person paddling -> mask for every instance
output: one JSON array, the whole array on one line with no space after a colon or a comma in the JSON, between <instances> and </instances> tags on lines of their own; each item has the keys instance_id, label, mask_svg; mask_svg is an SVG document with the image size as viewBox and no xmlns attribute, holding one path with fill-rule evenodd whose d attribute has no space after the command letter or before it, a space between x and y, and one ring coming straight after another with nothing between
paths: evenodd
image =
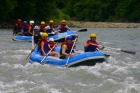
<instances>
[{"instance_id":1,"label":"person paddling","mask_svg":"<svg viewBox=\"0 0 140 93\"><path fill-rule=\"evenodd\" d=\"M44 21L41 21L40 26L40 32L46 32L45 28L46 26Z\"/></svg>"},{"instance_id":2,"label":"person paddling","mask_svg":"<svg viewBox=\"0 0 140 93\"><path fill-rule=\"evenodd\" d=\"M104 46L99 46L99 45L96 40L96 34L90 34L90 40L87 40L87 41L84 46L85 52L93 52L97 51L97 48L101 50L105 49L104 48Z\"/></svg>"},{"instance_id":3,"label":"person paddling","mask_svg":"<svg viewBox=\"0 0 140 93\"><path fill-rule=\"evenodd\" d=\"M46 33L42 33L40 41L40 50L42 55L45 56L53 56L58 57L58 54L55 53L49 50L51 50L49 47L49 41L47 40L48 34ZM48 55L48 53L49 53L49 54Z\"/></svg>"},{"instance_id":4,"label":"person paddling","mask_svg":"<svg viewBox=\"0 0 140 93\"><path fill-rule=\"evenodd\" d=\"M29 31L28 29L29 36L32 36L33 35L34 25L34 21L32 20L28 23L30 23L29 26Z\"/></svg>"},{"instance_id":5,"label":"person paddling","mask_svg":"<svg viewBox=\"0 0 140 93\"><path fill-rule=\"evenodd\" d=\"M34 43L37 44L38 44L39 40L41 37L41 36L39 32L39 28L40 27L36 26L34 28Z\"/></svg>"},{"instance_id":6,"label":"person paddling","mask_svg":"<svg viewBox=\"0 0 140 93\"><path fill-rule=\"evenodd\" d=\"M64 59L68 57L77 55L74 51L73 49L71 54L70 55L71 48L72 50L73 42L72 36L67 36L64 42L62 42L60 53L60 59ZM76 49L76 46L73 47Z\"/></svg>"},{"instance_id":7,"label":"person paddling","mask_svg":"<svg viewBox=\"0 0 140 93\"><path fill-rule=\"evenodd\" d=\"M22 20L20 19L18 19L17 22L14 27L13 31L13 35L15 35L21 33L22 27Z\"/></svg>"},{"instance_id":8,"label":"person paddling","mask_svg":"<svg viewBox=\"0 0 140 93\"><path fill-rule=\"evenodd\" d=\"M58 32L56 33L60 33L67 32L69 30L70 32L70 28L68 27L66 23L67 23L66 20L62 20L60 24L57 28Z\"/></svg>"},{"instance_id":9,"label":"person paddling","mask_svg":"<svg viewBox=\"0 0 140 93\"><path fill-rule=\"evenodd\" d=\"M54 26L53 28L54 21L52 20L50 20L49 23L45 28L46 32L49 33L53 33L54 35Z\"/></svg>"},{"instance_id":10,"label":"person paddling","mask_svg":"<svg viewBox=\"0 0 140 93\"><path fill-rule=\"evenodd\" d=\"M29 32L29 26L27 22L28 21L23 21L22 31L22 35L27 36L29 35L28 30Z\"/></svg>"},{"instance_id":11,"label":"person paddling","mask_svg":"<svg viewBox=\"0 0 140 93\"><path fill-rule=\"evenodd\" d=\"M52 38L49 39L49 44L48 44L50 51L51 49L51 55L52 53L55 57L59 57L59 53L57 52L56 51L54 47L55 47L57 43L53 41L55 40Z\"/></svg>"}]
</instances>

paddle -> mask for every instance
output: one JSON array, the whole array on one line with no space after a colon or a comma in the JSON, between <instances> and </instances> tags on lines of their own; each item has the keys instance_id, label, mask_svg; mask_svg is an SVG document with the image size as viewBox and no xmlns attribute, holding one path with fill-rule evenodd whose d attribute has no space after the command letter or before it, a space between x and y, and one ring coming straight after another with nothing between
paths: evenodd
<instances>
[{"instance_id":1,"label":"paddle","mask_svg":"<svg viewBox=\"0 0 140 93\"><path fill-rule=\"evenodd\" d=\"M134 51L132 51L119 49L109 47L105 47L105 48L115 50L124 52L130 54L135 55L137 53Z\"/></svg>"},{"instance_id":2,"label":"paddle","mask_svg":"<svg viewBox=\"0 0 140 93\"><path fill-rule=\"evenodd\" d=\"M84 32L88 30L86 29L81 29L76 32Z\"/></svg>"},{"instance_id":3,"label":"paddle","mask_svg":"<svg viewBox=\"0 0 140 93\"><path fill-rule=\"evenodd\" d=\"M75 39L72 47L70 53L71 54L74 47L77 40L77 36ZM70 55L67 60L66 65L66 67L70 58Z\"/></svg>"},{"instance_id":4,"label":"paddle","mask_svg":"<svg viewBox=\"0 0 140 93\"><path fill-rule=\"evenodd\" d=\"M56 43L53 47L54 48L50 48L52 49L46 54L49 55L50 53L55 47L58 43ZM46 56L41 60L41 63L45 60Z\"/></svg>"},{"instance_id":5,"label":"paddle","mask_svg":"<svg viewBox=\"0 0 140 93\"><path fill-rule=\"evenodd\" d=\"M40 42L40 40L36 45L28 55L26 58L27 60L28 58L38 45Z\"/></svg>"},{"instance_id":6,"label":"paddle","mask_svg":"<svg viewBox=\"0 0 140 93\"><path fill-rule=\"evenodd\" d=\"M105 47L105 48L113 50L121 51L129 54L135 55L137 53L135 51L131 51L119 49L109 47ZM93 45L100 47L104 47L102 45L92 44Z\"/></svg>"},{"instance_id":7,"label":"paddle","mask_svg":"<svg viewBox=\"0 0 140 93\"><path fill-rule=\"evenodd\" d=\"M75 31L77 32L84 32L88 30L86 29L81 29L79 30ZM56 35L53 33L48 33L49 37L50 36Z\"/></svg>"}]
</instances>

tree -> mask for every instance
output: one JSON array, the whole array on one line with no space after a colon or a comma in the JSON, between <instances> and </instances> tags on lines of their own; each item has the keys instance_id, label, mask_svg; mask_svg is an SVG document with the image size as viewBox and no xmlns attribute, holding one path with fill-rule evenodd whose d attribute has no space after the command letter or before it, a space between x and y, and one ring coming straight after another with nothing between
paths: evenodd
<instances>
[{"instance_id":1,"label":"tree","mask_svg":"<svg viewBox=\"0 0 140 93\"><path fill-rule=\"evenodd\" d=\"M17 5L16 1L10 0L1 0L0 3L0 22L2 22L6 20L10 20L12 15L14 13L13 9L14 11L14 9Z\"/></svg>"}]
</instances>

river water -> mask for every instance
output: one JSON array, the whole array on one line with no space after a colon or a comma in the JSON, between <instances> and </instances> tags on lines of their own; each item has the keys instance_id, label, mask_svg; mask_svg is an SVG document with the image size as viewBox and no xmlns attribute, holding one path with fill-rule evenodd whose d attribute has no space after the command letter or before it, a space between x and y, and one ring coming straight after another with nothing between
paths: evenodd
<instances>
[{"instance_id":1,"label":"river water","mask_svg":"<svg viewBox=\"0 0 140 93\"><path fill-rule=\"evenodd\" d=\"M79 37L76 45L79 49L83 50L83 46L87 39L89 39L89 33L97 33L97 41L102 45L113 48L115 49L105 48L102 52L110 55L107 62L101 63L91 67L84 66L73 68L66 68L47 65L41 65L36 63L32 64L28 63L28 60L25 59L30 52L31 48L31 42L22 42L12 41L11 36L12 38L12 29L0 29L0 93L140 93L140 28L86 28L89 30L86 32L78 32ZM129 54L116 49L125 49L123 50L135 51L136 53L135 55ZM83 28L72 28L72 30L78 30Z\"/></svg>"}]
</instances>

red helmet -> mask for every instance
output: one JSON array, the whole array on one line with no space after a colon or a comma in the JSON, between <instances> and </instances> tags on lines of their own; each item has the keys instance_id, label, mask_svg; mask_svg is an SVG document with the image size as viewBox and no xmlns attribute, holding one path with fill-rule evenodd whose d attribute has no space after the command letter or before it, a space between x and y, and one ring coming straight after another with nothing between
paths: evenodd
<instances>
[{"instance_id":1,"label":"red helmet","mask_svg":"<svg viewBox=\"0 0 140 93\"><path fill-rule=\"evenodd\" d=\"M22 22L22 20L20 19L18 19L17 22Z\"/></svg>"}]
</instances>

